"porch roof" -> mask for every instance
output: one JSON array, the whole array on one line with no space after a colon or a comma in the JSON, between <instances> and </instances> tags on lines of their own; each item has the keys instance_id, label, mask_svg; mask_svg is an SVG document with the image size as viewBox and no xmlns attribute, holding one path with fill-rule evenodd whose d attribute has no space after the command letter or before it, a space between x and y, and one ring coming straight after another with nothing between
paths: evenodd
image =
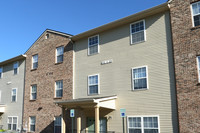
<instances>
[{"instance_id":1,"label":"porch roof","mask_svg":"<svg viewBox=\"0 0 200 133\"><path fill-rule=\"evenodd\" d=\"M102 108L115 109L115 99L117 99L117 96L115 95L111 95L113 96L96 97L88 98L81 98L69 100L57 101L53 103L57 104L59 106L71 109L74 108L72 109L81 108L92 108L96 106L98 106Z\"/></svg>"}]
</instances>

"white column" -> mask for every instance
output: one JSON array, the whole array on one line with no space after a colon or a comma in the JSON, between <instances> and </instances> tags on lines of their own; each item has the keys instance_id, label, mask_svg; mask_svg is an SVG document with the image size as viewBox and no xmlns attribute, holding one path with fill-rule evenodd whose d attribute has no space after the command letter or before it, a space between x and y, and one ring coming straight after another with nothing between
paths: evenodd
<instances>
[{"instance_id":1,"label":"white column","mask_svg":"<svg viewBox=\"0 0 200 133\"><path fill-rule=\"evenodd\" d=\"M81 116L77 117L77 133L81 133L81 117L79 117Z\"/></svg>"},{"instance_id":2,"label":"white column","mask_svg":"<svg viewBox=\"0 0 200 133\"><path fill-rule=\"evenodd\" d=\"M65 124L66 115L65 108L62 107L62 133L66 133L66 122Z\"/></svg>"},{"instance_id":3,"label":"white column","mask_svg":"<svg viewBox=\"0 0 200 133\"><path fill-rule=\"evenodd\" d=\"M95 106L95 133L99 133L99 106Z\"/></svg>"}]
</instances>

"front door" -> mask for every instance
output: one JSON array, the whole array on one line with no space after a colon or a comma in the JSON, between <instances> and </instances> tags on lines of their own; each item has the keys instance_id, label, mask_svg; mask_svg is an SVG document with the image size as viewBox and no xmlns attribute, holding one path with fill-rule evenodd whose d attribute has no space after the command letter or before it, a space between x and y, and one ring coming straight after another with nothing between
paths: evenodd
<instances>
[{"instance_id":1,"label":"front door","mask_svg":"<svg viewBox=\"0 0 200 133\"><path fill-rule=\"evenodd\" d=\"M94 117L88 117L87 120L88 133L95 133L95 121ZM99 123L99 125L100 133L106 133L107 131L107 119L105 118L100 118Z\"/></svg>"}]
</instances>

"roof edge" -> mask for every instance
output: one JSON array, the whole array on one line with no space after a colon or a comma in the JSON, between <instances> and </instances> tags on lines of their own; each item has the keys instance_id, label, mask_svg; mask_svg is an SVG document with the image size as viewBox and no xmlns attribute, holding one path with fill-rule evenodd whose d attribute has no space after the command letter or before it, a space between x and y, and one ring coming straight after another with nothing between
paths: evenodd
<instances>
[{"instance_id":1,"label":"roof edge","mask_svg":"<svg viewBox=\"0 0 200 133\"><path fill-rule=\"evenodd\" d=\"M131 22L139 20L144 18L145 17L153 15L159 13L163 11L169 10L168 2L166 2L164 3L159 5L142 11L131 15L117 20L106 24L93 29L87 31L71 37L71 38L73 41L77 41L79 39L90 36L94 35L107 30L112 29L118 26L120 26L124 24L131 23Z\"/></svg>"},{"instance_id":2,"label":"roof edge","mask_svg":"<svg viewBox=\"0 0 200 133\"><path fill-rule=\"evenodd\" d=\"M14 57L10 59L0 62L0 66L2 66L16 61L21 60L26 58L26 55L21 55Z\"/></svg>"}]
</instances>

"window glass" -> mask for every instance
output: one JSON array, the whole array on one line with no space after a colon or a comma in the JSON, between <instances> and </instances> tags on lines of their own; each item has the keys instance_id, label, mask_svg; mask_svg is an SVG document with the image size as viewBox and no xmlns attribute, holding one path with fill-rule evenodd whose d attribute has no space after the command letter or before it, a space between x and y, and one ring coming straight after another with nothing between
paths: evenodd
<instances>
[{"instance_id":1,"label":"window glass","mask_svg":"<svg viewBox=\"0 0 200 133\"><path fill-rule=\"evenodd\" d=\"M15 74L13 75L18 74L18 62L15 62L13 65L14 73Z\"/></svg>"},{"instance_id":2,"label":"window glass","mask_svg":"<svg viewBox=\"0 0 200 133\"><path fill-rule=\"evenodd\" d=\"M146 67L142 67L140 68L136 68L132 70L133 74L132 72L133 76L133 89L147 89L147 68Z\"/></svg>"},{"instance_id":3,"label":"window glass","mask_svg":"<svg viewBox=\"0 0 200 133\"><path fill-rule=\"evenodd\" d=\"M90 37L88 40L88 49L89 55L98 53L99 41L99 37L97 36L92 36L94 37Z\"/></svg>"},{"instance_id":4,"label":"window glass","mask_svg":"<svg viewBox=\"0 0 200 133\"><path fill-rule=\"evenodd\" d=\"M55 89L56 97L62 97L63 95L63 80L59 80L61 81L56 81L56 88Z\"/></svg>"},{"instance_id":5,"label":"window glass","mask_svg":"<svg viewBox=\"0 0 200 133\"><path fill-rule=\"evenodd\" d=\"M57 59L56 63L63 62L63 58L64 48L63 46L56 48L56 53Z\"/></svg>"},{"instance_id":6,"label":"window glass","mask_svg":"<svg viewBox=\"0 0 200 133\"><path fill-rule=\"evenodd\" d=\"M98 88L99 88L98 85L99 87L98 82L98 75L93 75L95 76L89 76L89 80L88 78L89 82L88 81L89 85L88 84L89 88L89 94L98 94L99 93Z\"/></svg>"},{"instance_id":7,"label":"window glass","mask_svg":"<svg viewBox=\"0 0 200 133\"><path fill-rule=\"evenodd\" d=\"M144 21L142 21L135 23L131 24L131 44L132 44L144 41L145 39L145 34L144 29L145 31Z\"/></svg>"},{"instance_id":8,"label":"window glass","mask_svg":"<svg viewBox=\"0 0 200 133\"><path fill-rule=\"evenodd\" d=\"M38 68L38 55L34 55L32 59L32 64L33 62L32 67L34 69Z\"/></svg>"},{"instance_id":9,"label":"window glass","mask_svg":"<svg viewBox=\"0 0 200 133\"><path fill-rule=\"evenodd\" d=\"M200 24L200 2L197 2L192 4L192 8L193 22L194 27L195 26L199 26Z\"/></svg>"}]
</instances>

